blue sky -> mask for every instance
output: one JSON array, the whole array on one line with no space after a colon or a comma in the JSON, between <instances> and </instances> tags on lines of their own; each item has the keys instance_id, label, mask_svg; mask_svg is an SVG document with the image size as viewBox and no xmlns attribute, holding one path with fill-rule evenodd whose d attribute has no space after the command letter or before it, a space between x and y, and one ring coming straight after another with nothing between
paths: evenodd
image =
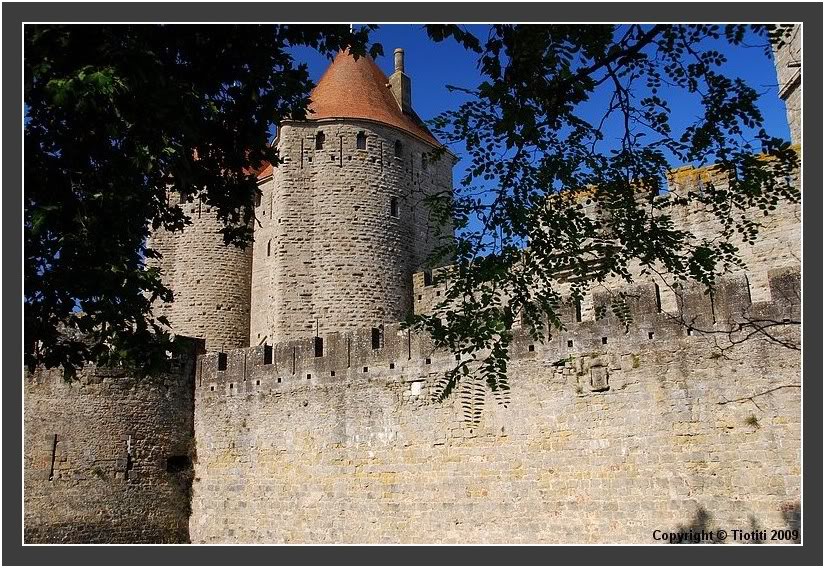
<instances>
[{"instance_id":1,"label":"blue sky","mask_svg":"<svg viewBox=\"0 0 825 568\"><path fill-rule=\"evenodd\" d=\"M371 35L373 41L382 44L385 55L378 58L376 63L389 75L392 71L392 55L394 47L404 48L406 73L411 77L413 106L422 119L428 120L447 110L457 107L465 96L447 91L446 84L472 88L482 81L476 66L476 55L467 51L452 40L436 43L429 39L421 24L413 25L383 25ZM722 40L713 47L729 58L723 72L743 79L760 93L759 105L765 119L765 126L768 133L787 139L790 137L783 103L778 97L777 81L772 60L765 55L761 47L732 47ZM686 124L696 110L695 96L675 91L664 94L673 109L672 123L675 132L681 123ZM307 63L313 80L317 82L330 62L311 48L294 49L296 58ZM466 27L483 41L487 36L486 26L475 25ZM460 178L467 164L463 162L456 167L455 178ZM453 151L462 157L462 148L454 146ZM759 40L752 37L749 43L754 44ZM604 105L594 105L604 110Z\"/></svg>"}]
</instances>

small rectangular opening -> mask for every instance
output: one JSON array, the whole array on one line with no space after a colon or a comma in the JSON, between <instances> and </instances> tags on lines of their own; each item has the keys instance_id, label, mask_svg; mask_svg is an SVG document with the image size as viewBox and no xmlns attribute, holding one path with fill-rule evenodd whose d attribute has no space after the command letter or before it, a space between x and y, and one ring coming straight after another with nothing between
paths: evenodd
<instances>
[{"instance_id":1,"label":"small rectangular opening","mask_svg":"<svg viewBox=\"0 0 825 568\"><path fill-rule=\"evenodd\" d=\"M582 313L581 302L578 300L576 300L575 305L575 321L577 322L581 322L582 320Z\"/></svg>"},{"instance_id":2,"label":"small rectangular opening","mask_svg":"<svg viewBox=\"0 0 825 568\"><path fill-rule=\"evenodd\" d=\"M430 270L425 270L423 274L424 280L424 286L428 286L432 285L432 271Z\"/></svg>"},{"instance_id":3,"label":"small rectangular opening","mask_svg":"<svg viewBox=\"0 0 825 568\"><path fill-rule=\"evenodd\" d=\"M323 338L316 336L314 339L314 357L323 357Z\"/></svg>"},{"instance_id":4,"label":"small rectangular opening","mask_svg":"<svg viewBox=\"0 0 825 568\"><path fill-rule=\"evenodd\" d=\"M425 360L425 364L428 365L432 364L431 363L431 359L430 358L426 358Z\"/></svg>"},{"instance_id":5,"label":"small rectangular opening","mask_svg":"<svg viewBox=\"0 0 825 568\"><path fill-rule=\"evenodd\" d=\"M608 338L606 337L602 337L602 344L607 344L608 342Z\"/></svg>"},{"instance_id":6,"label":"small rectangular opening","mask_svg":"<svg viewBox=\"0 0 825 568\"><path fill-rule=\"evenodd\" d=\"M255 384L257 385L255 386L260 386L260 380L256 380Z\"/></svg>"},{"instance_id":7,"label":"small rectangular opening","mask_svg":"<svg viewBox=\"0 0 825 568\"><path fill-rule=\"evenodd\" d=\"M191 470L192 466L191 460L188 456L182 455L178 455L176 456L169 456L166 461L166 470L170 473L183 473Z\"/></svg>"},{"instance_id":8,"label":"small rectangular opening","mask_svg":"<svg viewBox=\"0 0 825 568\"><path fill-rule=\"evenodd\" d=\"M311 372L310 374L309 372L306 376L306 377L308 380L312 378Z\"/></svg>"},{"instance_id":9,"label":"small rectangular opening","mask_svg":"<svg viewBox=\"0 0 825 568\"><path fill-rule=\"evenodd\" d=\"M648 332L648 338L649 340L653 340L654 338L654 332Z\"/></svg>"},{"instance_id":10,"label":"small rectangular opening","mask_svg":"<svg viewBox=\"0 0 825 568\"><path fill-rule=\"evenodd\" d=\"M363 372L366 373L368 372L368 367L363 367Z\"/></svg>"},{"instance_id":11,"label":"small rectangular opening","mask_svg":"<svg viewBox=\"0 0 825 568\"><path fill-rule=\"evenodd\" d=\"M391 370L395 369L395 365L394 363L390 363L389 365L389 369Z\"/></svg>"},{"instance_id":12,"label":"small rectangular opening","mask_svg":"<svg viewBox=\"0 0 825 568\"><path fill-rule=\"evenodd\" d=\"M273 350L272 346L266 345L264 347L264 365L271 365L273 362Z\"/></svg>"},{"instance_id":13,"label":"small rectangular opening","mask_svg":"<svg viewBox=\"0 0 825 568\"><path fill-rule=\"evenodd\" d=\"M686 332L688 336L692 336L693 334L693 329L689 327L690 328L687 328Z\"/></svg>"},{"instance_id":14,"label":"small rectangular opening","mask_svg":"<svg viewBox=\"0 0 825 568\"><path fill-rule=\"evenodd\" d=\"M280 377L277 378L277 383L281 383L282 382L282 378Z\"/></svg>"},{"instance_id":15,"label":"small rectangular opening","mask_svg":"<svg viewBox=\"0 0 825 568\"><path fill-rule=\"evenodd\" d=\"M567 342L567 346L569 347L573 347L573 340L568 340Z\"/></svg>"},{"instance_id":16,"label":"small rectangular opening","mask_svg":"<svg viewBox=\"0 0 825 568\"><path fill-rule=\"evenodd\" d=\"M218 371L226 371L228 364L228 357L226 353L220 352L218 355Z\"/></svg>"},{"instance_id":17,"label":"small rectangular opening","mask_svg":"<svg viewBox=\"0 0 825 568\"><path fill-rule=\"evenodd\" d=\"M528 351L530 352L534 352L535 350L535 346L531 344L531 345L528 346Z\"/></svg>"},{"instance_id":18,"label":"small rectangular opening","mask_svg":"<svg viewBox=\"0 0 825 568\"><path fill-rule=\"evenodd\" d=\"M330 370L330 375L331 377L335 377L336 373L333 369L331 372Z\"/></svg>"},{"instance_id":19,"label":"small rectangular opening","mask_svg":"<svg viewBox=\"0 0 825 568\"><path fill-rule=\"evenodd\" d=\"M382 348L382 334L380 328L375 327L372 328L371 339L372 348L373 350Z\"/></svg>"}]
</instances>

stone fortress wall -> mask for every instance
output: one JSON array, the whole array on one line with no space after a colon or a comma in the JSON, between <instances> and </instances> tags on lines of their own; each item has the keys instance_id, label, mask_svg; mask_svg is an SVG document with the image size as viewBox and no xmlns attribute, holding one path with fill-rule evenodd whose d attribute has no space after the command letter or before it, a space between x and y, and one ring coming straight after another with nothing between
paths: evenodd
<instances>
[{"instance_id":1,"label":"stone fortress wall","mask_svg":"<svg viewBox=\"0 0 825 568\"><path fill-rule=\"evenodd\" d=\"M442 188L451 178L437 169L430 178L388 152L398 133L385 126L349 120L286 126L282 136L296 141L285 157L295 161L299 141L312 146L301 157L302 168L275 169L275 175L294 178L264 180L255 250L240 251L220 245L210 211L190 203L187 212L202 217L181 236L154 235L177 297L168 314L177 333L205 337L207 354L182 360L166 374L138 379L115 370L88 369L77 383L66 384L55 373L39 372L25 378L25 542L344 542L651 543L653 530L798 528L800 520L800 352L757 337L720 351L731 326L752 317L792 323L800 318L799 206L785 206L770 216L757 244L743 250L748 269L727 279L712 298L692 287L677 293L646 281L627 291L633 322L627 330L608 310L599 320L593 307L611 300L596 289L577 315L572 308L564 315L567 328L542 345L518 331L512 348L510 405L501 408L488 393L480 425L464 423L458 396L441 405L430 402L430 387L455 359L395 324L398 298L408 298L413 310L429 310L443 291L419 273L400 285L398 278L415 270L428 246L416 208L404 203L413 190ZM329 270L319 260L324 246L366 233L389 244L346 243L375 263L402 263L393 279L362 263L359 284L341 282L345 295L323 281ZM684 210L682 220L702 235L714 228L705 212ZM346 193L353 184L336 182L349 163L361 204ZM778 339L798 343L798 324L775 328ZM398 222L387 219L388 198L400 197ZM351 144L362 129L368 137L367 152L339 144ZM317 129L326 130L325 150L313 150ZM322 228L311 226L309 194L314 214L322 213ZM409 153L421 152L417 140L400 140ZM271 205L280 198L290 205L280 217ZM287 242L296 255L274 253ZM363 187L365 174L383 181ZM278 218L291 224L290 232L278 228ZM689 171L683 183L703 174ZM685 314L694 328L676 320ZM261 252L271 238L270 255Z\"/></svg>"},{"instance_id":2,"label":"stone fortress wall","mask_svg":"<svg viewBox=\"0 0 825 568\"><path fill-rule=\"evenodd\" d=\"M651 543L653 529L672 531L709 515L713 528L786 528L798 521L800 445L799 352L755 338L722 353L711 334L692 332L661 307L653 284L644 284L630 294L633 323L627 331L610 313L602 319L576 322L572 313L566 314L567 329L541 345L519 332L512 348L510 406L499 407L488 392L480 425L464 423L458 395L439 405L429 401L431 384L455 361L451 354L434 352L429 342L392 324L380 328L376 344L374 329L325 335L322 351L309 339L202 356L196 388L195 435L198 447L190 527L191 542L541 543ZM769 271L770 302L752 302L746 278L733 278L719 288L713 310L702 290L686 290L677 307L705 331L721 330L744 315L780 320L799 320L799 273L791 269ZM798 326L788 326L779 336L795 342Z\"/></svg>"},{"instance_id":3,"label":"stone fortress wall","mask_svg":"<svg viewBox=\"0 0 825 568\"><path fill-rule=\"evenodd\" d=\"M198 346L192 343L187 355L171 362L168 372L148 377L136 377L118 369L85 369L75 381L66 382L59 371L41 371L27 376L24 389L24 540L28 543L168 543L187 542L194 449L193 426L195 365Z\"/></svg>"},{"instance_id":4,"label":"stone fortress wall","mask_svg":"<svg viewBox=\"0 0 825 568\"><path fill-rule=\"evenodd\" d=\"M252 309L250 345L286 340L402 320L413 307L412 274L423 267L437 243L439 230L424 199L437 192L452 192L452 158L448 155L427 158L433 147L400 130L368 121L346 120L328 120L315 122L283 124L279 132L278 148L284 163L273 169L273 176L261 184L262 198L258 208L252 270ZM359 134L365 138L363 150L357 147ZM322 135L321 149L316 149L317 136Z\"/></svg>"},{"instance_id":5,"label":"stone fortress wall","mask_svg":"<svg viewBox=\"0 0 825 568\"><path fill-rule=\"evenodd\" d=\"M480 425L464 423L458 395L439 405L430 401L431 384L456 361L451 354L436 352L426 339L370 318L357 329L202 356L197 382L195 428L198 447L190 527L192 542L521 543L652 543L654 530L800 528L800 353L779 344L799 342L799 325L778 326L774 342L758 336L731 346L727 332L752 319L791 323L800 320L800 205L784 204L765 218L757 244L740 247L747 268L727 278L711 297L695 287L676 290L647 281L625 290L633 321L628 329L608 310L597 320L595 306L610 304L610 295L594 290L577 313L571 306L563 318L568 328L542 345L517 331L509 374L512 386L509 407L498 406L488 391ZM719 233L714 217L699 207L674 211L677 221L700 238ZM414 311L427 311L439 300L444 288L420 272L413 277ZM673 173L673 187L694 186L708 176L708 171L683 168Z\"/></svg>"}]
</instances>

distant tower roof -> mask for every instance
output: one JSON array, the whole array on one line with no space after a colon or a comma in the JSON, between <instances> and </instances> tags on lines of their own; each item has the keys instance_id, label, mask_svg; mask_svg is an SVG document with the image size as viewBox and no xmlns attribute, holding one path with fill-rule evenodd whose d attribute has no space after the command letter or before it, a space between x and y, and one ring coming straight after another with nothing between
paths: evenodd
<instances>
[{"instance_id":1,"label":"distant tower roof","mask_svg":"<svg viewBox=\"0 0 825 568\"><path fill-rule=\"evenodd\" d=\"M339 52L310 95L311 101L307 118L313 120L332 118L350 118L371 120L396 127L432 145L441 146L415 113L403 113L390 89L388 78L371 57L363 56L356 59L348 52Z\"/></svg>"}]
</instances>

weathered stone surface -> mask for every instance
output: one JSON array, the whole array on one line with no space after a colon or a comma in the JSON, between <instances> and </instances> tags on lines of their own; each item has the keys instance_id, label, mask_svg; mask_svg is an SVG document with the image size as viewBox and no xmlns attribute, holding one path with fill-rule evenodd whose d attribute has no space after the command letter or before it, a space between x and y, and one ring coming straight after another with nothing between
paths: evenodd
<instances>
[{"instance_id":1,"label":"weathered stone surface","mask_svg":"<svg viewBox=\"0 0 825 568\"><path fill-rule=\"evenodd\" d=\"M789 38L785 39L785 44L778 48L774 48L774 61L777 72L779 87L779 95L785 103L788 121L791 133L791 139L794 144L801 144L801 106L802 56L801 49L802 45L801 26L795 25Z\"/></svg>"},{"instance_id":2,"label":"weathered stone surface","mask_svg":"<svg viewBox=\"0 0 825 568\"><path fill-rule=\"evenodd\" d=\"M412 274L423 267L438 241L432 213L423 200L436 192L452 192L452 159L447 154L437 160L423 157L434 148L397 129L371 122L351 119L286 123L279 131L278 149L285 162L273 170L273 177L261 185L263 196L258 209L252 271L251 345L276 342L400 321L413 308ZM366 148L357 148L359 132L366 136ZM324 134L323 149L316 149L316 135Z\"/></svg>"},{"instance_id":3,"label":"weathered stone surface","mask_svg":"<svg viewBox=\"0 0 825 568\"><path fill-rule=\"evenodd\" d=\"M195 358L194 353L177 368L161 376L137 378L118 371L87 369L74 382L66 382L57 371L40 371L26 378L24 410L24 540L28 543L174 543L189 542L188 528L192 471Z\"/></svg>"},{"instance_id":4,"label":"weathered stone surface","mask_svg":"<svg viewBox=\"0 0 825 568\"><path fill-rule=\"evenodd\" d=\"M671 314L656 311L652 287L641 286L635 293L639 306L653 306L653 313L640 312L628 330L612 315L599 322L570 322L569 329L542 345L519 333L513 348L511 405L502 409L489 394L481 425L464 424L456 397L447 405L430 404L429 385L455 360L449 353L433 353L429 343L394 326L385 326L383 348L372 350L369 329L325 336L329 351L316 358L312 339L276 345L271 363L265 365L262 347L229 352L226 371L218 370L216 354L202 356L197 390L195 424L198 457L190 528L193 542L566 542L652 542L652 531L688 526L700 508L708 512L715 526L748 529L751 517L764 527L786 527L783 512L799 505L800 400L798 352L756 337L722 353L714 331L728 329L721 317L706 330L687 335L684 326L672 326ZM768 302L751 305L747 296L730 294L716 300L719 313L739 313L748 306L775 320L789 309L798 318L798 307ZM798 297L798 273L776 270L768 282L785 297ZM777 337L797 342L798 325L776 328ZM684 308L707 301L697 294L686 296ZM724 284L738 290L744 275Z\"/></svg>"},{"instance_id":5,"label":"weathered stone surface","mask_svg":"<svg viewBox=\"0 0 825 568\"><path fill-rule=\"evenodd\" d=\"M214 210L199 201L182 203L185 214L193 221L182 232L172 233L161 230L152 234L149 246L162 254L162 258L150 262L161 269L163 281L174 292L174 301L170 303L157 303L154 315L167 317L174 332L180 335L204 339L208 350L219 351L248 345L251 293L252 246L243 249L225 244L219 231L223 227ZM180 199L179 194L170 194L169 199Z\"/></svg>"}]
</instances>

